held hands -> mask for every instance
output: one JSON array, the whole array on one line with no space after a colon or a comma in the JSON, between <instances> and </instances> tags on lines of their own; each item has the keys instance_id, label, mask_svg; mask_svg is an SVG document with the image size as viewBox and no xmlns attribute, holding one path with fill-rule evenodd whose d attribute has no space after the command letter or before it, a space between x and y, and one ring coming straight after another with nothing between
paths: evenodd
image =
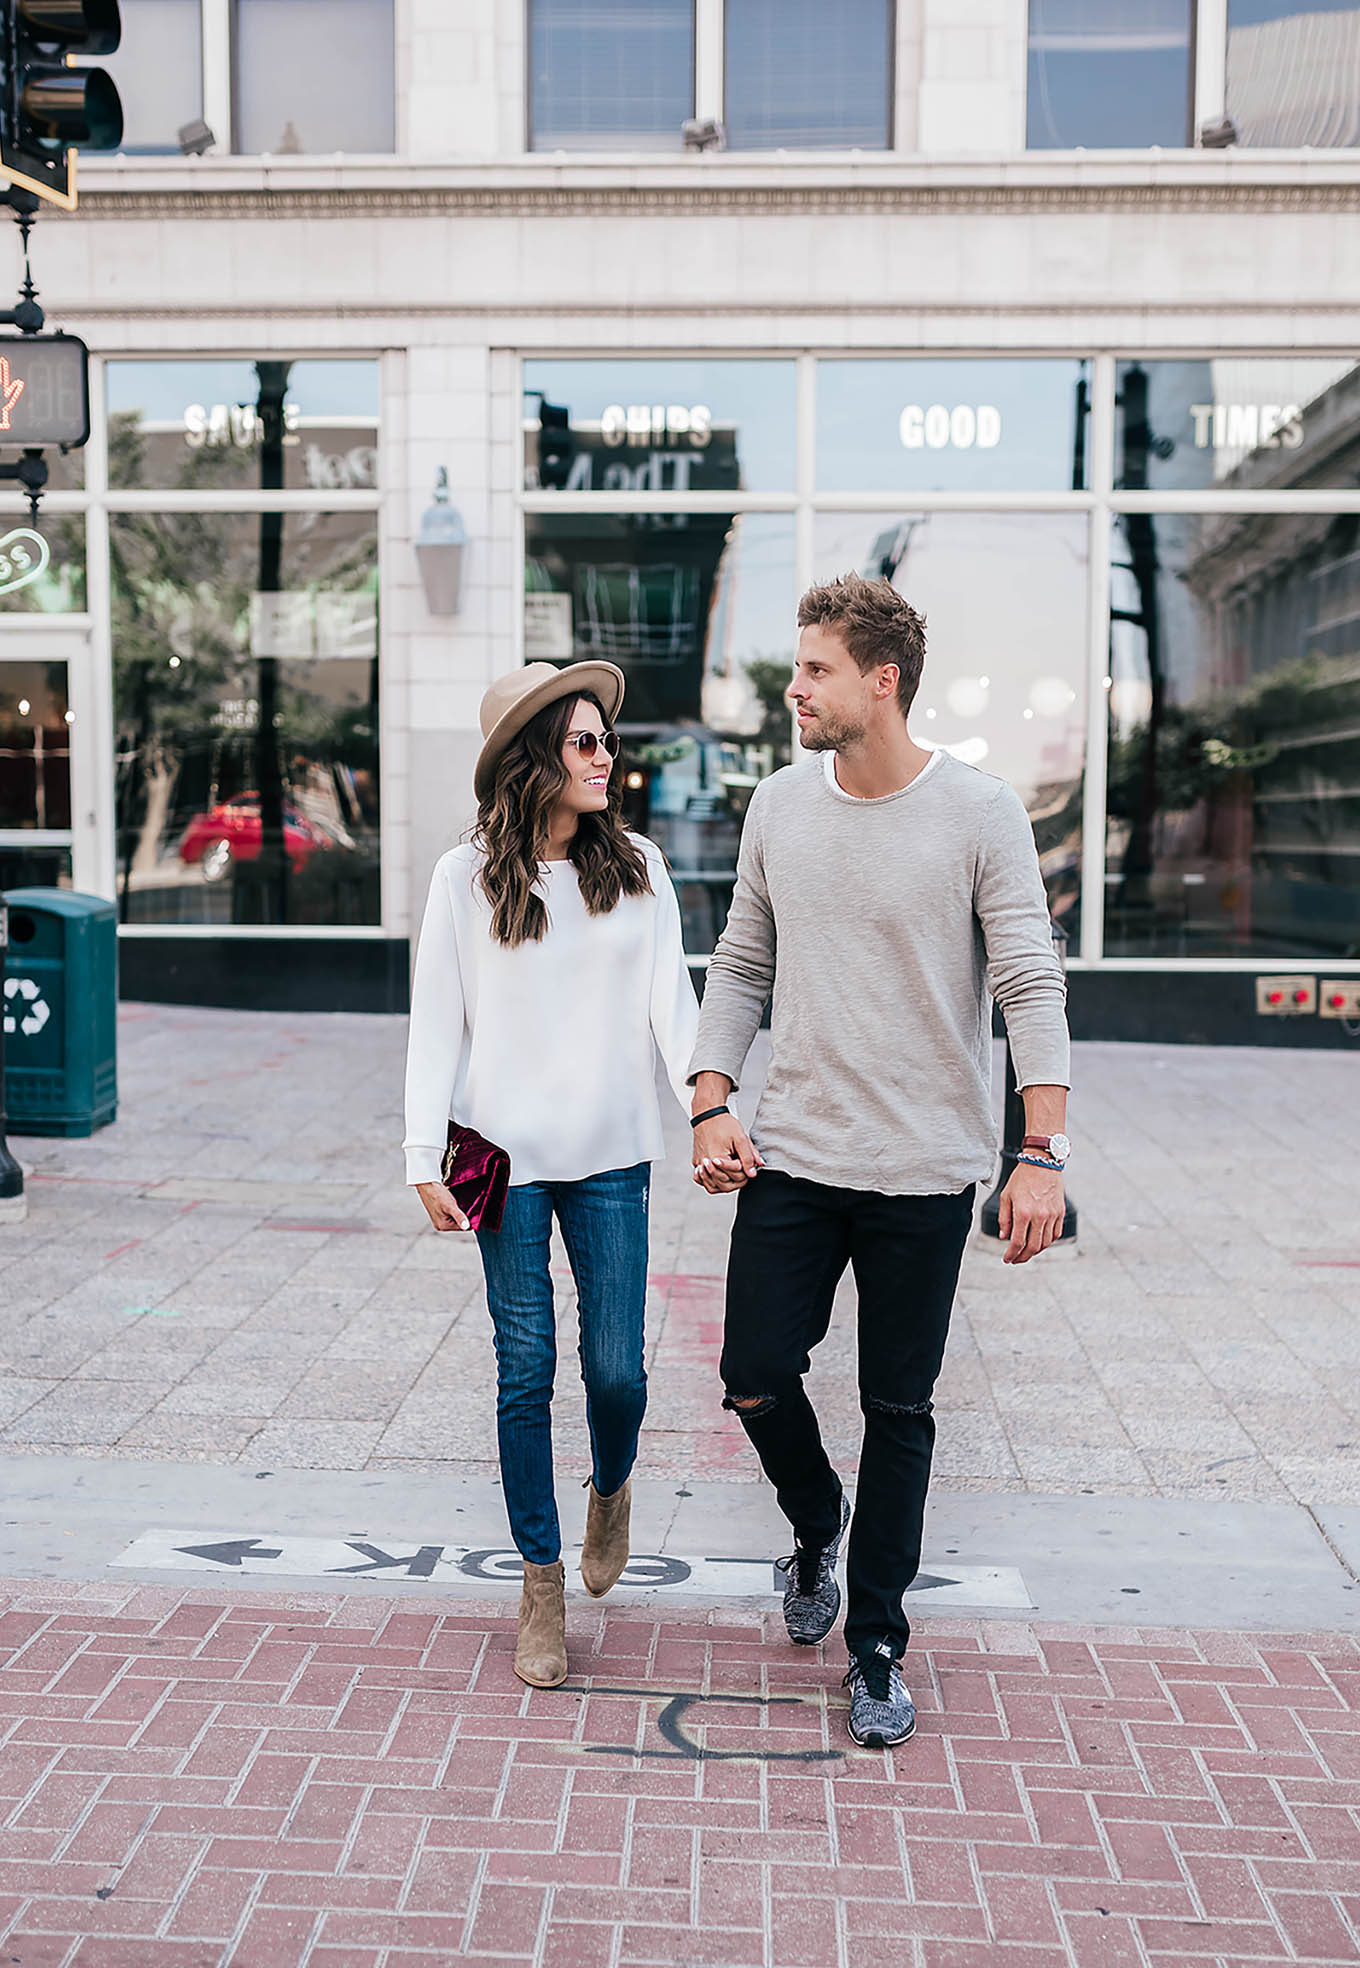
<instances>
[{"instance_id":1,"label":"held hands","mask_svg":"<svg viewBox=\"0 0 1360 1968\"><path fill-rule=\"evenodd\" d=\"M1061 1170L1049 1171L1028 1163L1018 1163L1003 1191L999 1202L998 1225L1000 1236L1009 1240L1002 1261L1008 1264L1025 1263L1055 1242L1062 1232L1066 1210Z\"/></svg>"},{"instance_id":2,"label":"held hands","mask_svg":"<svg viewBox=\"0 0 1360 1968\"><path fill-rule=\"evenodd\" d=\"M449 1191L441 1182L426 1182L417 1185L417 1192L436 1230L466 1232L470 1231L471 1226L467 1219L458 1208Z\"/></svg>"},{"instance_id":3,"label":"held hands","mask_svg":"<svg viewBox=\"0 0 1360 1968\"><path fill-rule=\"evenodd\" d=\"M694 1181L711 1194L728 1193L742 1188L764 1166L736 1115L723 1113L699 1125L694 1131L693 1149Z\"/></svg>"}]
</instances>

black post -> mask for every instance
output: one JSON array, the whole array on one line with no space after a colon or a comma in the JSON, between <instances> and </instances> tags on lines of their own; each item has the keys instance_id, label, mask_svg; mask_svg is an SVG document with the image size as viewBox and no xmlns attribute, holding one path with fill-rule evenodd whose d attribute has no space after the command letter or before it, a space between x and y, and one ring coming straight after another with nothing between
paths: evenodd
<instances>
[{"instance_id":1,"label":"black post","mask_svg":"<svg viewBox=\"0 0 1360 1968\"><path fill-rule=\"evenodd\" d=\"M240 922L286 923L289 918L288 892L290 872L285 839L285 788L278 727L279 667L277 655L256 652L258 714L253 751L254 776L259 797L261 839L257 857L233 864L233 921ZM284 481L284 405L291 363L263 360L257 363L260 479L262 491L280 490ZM259 569L256 588L261 595L280 591L284 514L280 511L265 511L259 517Z\"/></svg>"},{"instance_id":2,"label":"black post","mask_svg":"<svg viewBox=\"0 0 1360 1968\"><path fill-rule=\"evenodd\" d=\"M22 1170L8 1148L6 1137L5 1090L5 1041L4 1028L8 1002L4 994L3 986L8 946L8 913L6 904L0 900L0 1220L11 1220L22 1215L24 1207L24 1184Z\"/></svg>"},{"instance_id":3,"label":"black post","mask_svg":"<svg viewBox=\"0 0 1360 1968\"><path fill-rule=\"evenodd\" d=\"M1009 1041L1007 1036L1005 1059L1005 1083L1003 1129L1000 1168L995 1186L982 1205L979 1227L983 1235L1000 1239L999 1216L1001 1196L1015 1168L1026 1130L1023 1100L1017 1088L1014 1064ZM1070 1198L1065 1195L1066 1215L1059 1242L1064 1244L1076 1241L1078 1225L1078 1212ZM1052 934L1061 956L1065 954L1067 934L1057 923L1051 923Z\"/></svg>"}]
</instances>

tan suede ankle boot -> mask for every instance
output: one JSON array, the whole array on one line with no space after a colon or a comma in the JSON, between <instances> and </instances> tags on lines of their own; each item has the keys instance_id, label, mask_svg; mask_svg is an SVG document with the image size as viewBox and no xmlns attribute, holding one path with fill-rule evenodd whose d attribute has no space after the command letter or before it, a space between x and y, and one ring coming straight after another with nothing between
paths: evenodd
<instances>
[{"instance_id":1,"label":"tan suede ankle boot","mask_svg":"<svg viewBox=\"0 0 1360 1968\"><path fill-rule=\"evenodd\" d=\"M524 1560L514 1673L529 1686L544 1688L557 1687L567 1675L563 1561L539 1566Z\"/></svg>"},{"instance_id":2,"label":"tan suede ankle boot","mask_svg":"<svg viewBox=\"0 0 1360 1968\"><path fill-rule=\"evenodd\" d=\"M601 1497L592 1481L590 1485L585 1535L581 1559L582 1580L590 1596L599 1597L609 1592L628 1564L629 1552L631 1483L629 1479L610 1497Z\"/></svg>"}]
</instances>

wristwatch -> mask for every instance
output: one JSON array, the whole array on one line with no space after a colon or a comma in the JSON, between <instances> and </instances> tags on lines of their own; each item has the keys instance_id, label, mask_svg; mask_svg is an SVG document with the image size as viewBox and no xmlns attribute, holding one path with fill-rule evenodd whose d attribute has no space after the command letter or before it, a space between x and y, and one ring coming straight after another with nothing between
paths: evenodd
<instances>
[{"instance_id":1,"label":"wristwatch","mask_svg":"<svg viewBox=\"0 0 1360 1968\"><path fill-rule=\"evenodd\" d=\"M1037 1135L1028 1135L1023 1138L1022 1149L1033 1149L1045 1154L1061 1167L1065 1164L1071 1154L1072 1146L1069 1138L1063 1133L1059 1132L1049 1136Z\"/></svg>"}]
</instances>

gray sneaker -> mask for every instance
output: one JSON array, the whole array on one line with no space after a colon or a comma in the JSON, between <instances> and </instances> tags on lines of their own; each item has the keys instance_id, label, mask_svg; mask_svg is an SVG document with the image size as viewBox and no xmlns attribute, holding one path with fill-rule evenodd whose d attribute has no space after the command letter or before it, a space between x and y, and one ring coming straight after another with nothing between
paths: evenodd
<instances>
[{"instance_id":1,"label":"gray sneaker","mask_svg":"<svg viewBox=\"0 0 1360 1968\"><path fill-rule=\"evenodd\" d=\"M850 1503L842 1492L840 1528L831 1540L822 1547L806 1547L798 1543L793 1553L776 1561L776 1568L787 1575L782 1606L789 1638L798 1645L817 1645L834 1626L842 1599L835 1572L840 1546L850 1519Z\"/></svg>"},{"instance_id":2,"label":"gray sneaker","mask_svg":"<svg viewBox=\"0 0 1360 1968\"><path fill-rule=\"evenodd\" d=\"M851 1702L848 1726L851 1737L864 1747L883 1748L906 1741L915 1733L916 1709L902 1682L899 1665L888 1641L884 1640L867 1656L853 1657L843 1683L851 1688Z\"/></svg>"}]
</instances>

